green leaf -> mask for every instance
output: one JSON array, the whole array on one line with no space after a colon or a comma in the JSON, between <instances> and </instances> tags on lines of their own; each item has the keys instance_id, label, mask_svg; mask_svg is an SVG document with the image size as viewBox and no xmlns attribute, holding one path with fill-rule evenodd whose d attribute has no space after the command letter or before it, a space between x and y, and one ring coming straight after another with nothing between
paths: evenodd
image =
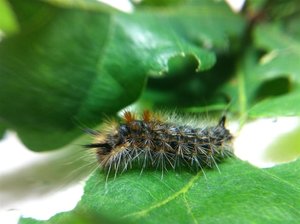
<instances>
[{"instance_id":1,"label":"green leaf","mask_svg":"<svg viewBox=\"0 0 300 224\"><path fill-rule=\"evenodd\" d=\"M297 58L300 58L300 42L293 38L293 35L289 35L280 24L264 24L257 27L254 34L257 46L269 52L260 59L260 63L256 71L256 73L268 79L276 77L285 77L286 83L286 90L281 93L288 93L284 95L279 94L279 96L266 99L258 103L249 111L249 115L253 117L278 116L292 116L300 114L300 106L296 103L300 98L300 93L299 89L300 85L300 67ZM280 91L280 85L285 81L282 78L281 82L273 86L275 89Z\"/></svg>"},{"instance_id":2,"label":"green leaf","mask_svg":"<svg viewBox=\"0 0 300 224\"><path fill-rule=\"evenodd\" d=\"M78 205L73 211L59 214L47 221L37 221L30 219L21 219L20 224L43 223L71 223L76 219L80 223L93 223L105 220L128 223L169 223L173 222L182 223L248 223L250 220L255 223L297 223L300 206L299 200L294 200L300 197L299 188L300 181L298 177L300 161L267 169L259 169L251 166L246 163L232 159L220 165L221 174L215 170L205 170L206 179L201 172L195 174L184 172L177 174L171 171L165 174L161 180L161 172L148 171L140 175L138 171L131 171L108 181L106 186L105 175L98 172L91 176L85 187L85 193Z\"/></svg>"},{"instance_id":3,"label":"green leaf","mask_svg":"<svg viewBox=\"0 0 300 224\"><path fill-rule=\"evenodd\" d=\"M210 70L202 72L198 72L192 69L198 64L193 57L186 57L186 63L191 65L183 69L175 68L180 58L178 57L170 61L170 70L165 76L159 77L149 77L147 88L141 98L142 104L151 105L157 107L167 107L174 108L174 104L177 107L191 107L216 104L220 101L224 104L224 98L218 90L229 78L232 74L235 66L233 60L236 59L232 56L235 52L238 41L234 42L235 38L241 37L244 26L243 20L238 16L233 14L227 6L221 10L222 4L213 4L212 1L203 1L196 3L193 0L194 5L189 5L195 9L198 7L202 17L197 20L196 15L191 15L191 8L183 9L177 9L176 12L179 16L182 11L181 18L190 29L184 31L205 48L214 48L217 54L217 61L215 66ZM201 30L195 30L192 26L196 25L195 21L201 21ZM225 34L225 39L220 39ZM210 20L213 24L206 22ZM212 27L217 27L217 29L212 29Z\"/></svg>"},{"instance_id":4,"label":"green leaf","mask_svg":"<svg viewBox=\"0 0 300 224\"><path fill-rule=\"evenodd\" d=\"M263 55L251 46L247 49L241 62L237 73L237 77L233 78L233 82L227 84L225 89L238 99L238 109L242 117L246 118L248 115L252 117L283 116L298 115L300 110L299 105L292 102L299 99L300 78L300 67L297 59L300 57L300 45L297 37L297 33L290 34L289 31L283 24L277 22L275 23L265 23L257 25L253 32L255 47L263 51Z\"/></svg>"},{"instance_id":5,"label":"green leaf","mask_svg":"<svg viewBox=\"0 0 300 224\"><path fill-rule=\"evenodd\" d=\"M258 47L269 52L261 58L260 63L260 71L264 73L265 76L284 75L288 76L292 82L300 82L300 76L299 72L300 70L300 66L297 59L300 57L300 45L299 41L293 38L293 36L286 32L286 30L280 25L282 24L265 24L258 26L254 32L254 36L256 43L257 47Z\"/></svg>"},{"instance_id":6,"label":"green leaf","mask_svg":"<svg viewBox=\"0 0 300 224\"><path fill-rule=\"evenodd\" d=\"M122 75L118 73L113 77L107 74L106 70L113 69L112 61L106 62L100 58L105 47L106 33L105 32L108 28L109 16L102 13L95 13L83 10L57 8L38 1L27 2L17 1L13 6L20 19L21 32L18 36L5 39L0 46L0 69L1 79L0 98L5 106L0 109L1 116L11 128L17 130L20 137L27 146L35 150L42 150L59 147L65 144L81 133L73 120L85 122L92 120L99 121L103 112L117 111L121 107L134 99L141 88L142 84L131 89L126 96L120 95L122 79ZM142 74L133 73L132 76L139 80L145 80ZM111 100L120 100L119 104L107 103ZM103 70L100 79L99 67ZM99 32L98 26L102 28L103 32ZM11 103L12 98L19 99ZM104 97L105 92L109 92ZM119 52L114 51L117 55Z\"/></svg>"},{"instance_id":7,"label":"green leaf","mask_svg":"<svg viewBox=\"0 0 300 224\"><path fill-rule=\"evenodd\" d=\"M249 112L250 117L267 117L286 116L299 116L300 114L300 109L299 105L294 102L300 102L300 92L298 91L296 92L274 98L266 99L260 102L253 106Z\"/></svg>"},{"instance_id":8,"label":"green leaf","mask_svg":"<svg viewBox=\"0 0 300 224\"><path fill-rule=\"evenodd\" d=\"M6 127L2 124L0 122L0 139L3 137L6 130Z\"/></svg>"},{"instance_id":9,"label":"green leaf","mask_svg":"<svg viewBox=\"0 0 300 224\"><path fill-rule=\"evenodd\" d=\"M18 23L12 10L11 9L9 2L5 0L1 0L0 3L0 31L5 31L3 32L7 35L11 35L17 33L19 30Z\"/></svg>"},{"instance_id":10,"label":"green leaf","mask_svg":"<svg viewBox=\"0 0 300 224\"><path fill-rule=\"evenodd\" d=\"M166 10L139 10L132 14L123 14L100 7L91 8L80 4L63 5L38 1L12 1L13 8L20 22L20 35L4 39L0 46L0 100L5 107L0 107L0 116L10 128L16 130L24 143L33 150L41 151L61 147L69 142L81 133L76 123L82 123L90 126L98 124L106 115L112 115L122 108L137 100L144 88L148 75L157 76L168 73L172 69L181 70L190 66L185 59L190 57L197 63L192 65L192 71L201 71L210 69L215 64L216 58L215 52L223 52L230 47L230 39L239 35L243 29L243 20L229 10L225 3L191 1L189 4L177 5ZM176 63L172 63L173 58L179 58Z\"/></svg>"},{"instance_id":11,"label":"green leaf","mask_svg":"<svg viewBox=\"0 0 300 224\"><path fill-rule=\"evenodd\" d=\"M65 8L71 8L87 10L95 11L110 12L116 12L117 10L111 6L100 1L94 0L43 0L43 1L55 6Z\"/></svg>"},{"instance_id":12,"label":"green leaf","mask_svg":"<svg viewBox=\"0 0 300 224\"><path fill-rule=\"evenodd\" d=\"M177 4L185 2L187 0L149 0L137 1L131 0L132 3L135 4L136 7L150 7L148 6L155 7L162 7L170 5L170 6L174 6L174 4Z\"/></svg>"}]
</instances>

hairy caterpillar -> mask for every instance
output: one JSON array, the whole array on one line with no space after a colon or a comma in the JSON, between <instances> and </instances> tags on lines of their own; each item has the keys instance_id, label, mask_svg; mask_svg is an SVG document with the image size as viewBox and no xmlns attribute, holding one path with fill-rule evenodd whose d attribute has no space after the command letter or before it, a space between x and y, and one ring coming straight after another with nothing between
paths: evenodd
<instances>
[{"instance_id":1,"label":"hairy caterpillar","mask_svg":"<svg viewBox=\"0 0 300 224\"><path fill-rule=\"evenodd\" d=\"M114 170L116 174L127 170L136 164L143 169L148 168L154 168L164 170L171 168L175 169L183 166L193 170L198 170L207 167L211 168L217 166L217 162L221 161L225 157L231 156L230 144L233 137L227 128L225 128L225 116L221 117L217 125L201 126L192 126L191 122L186 124L177 117L170 118L163 114L153 113L145 110L140 118L135 114L126 110L123 115L123 122L119 123L115 121L107 122L106 127L101 131L92 132L95 139L94 143L86 145L87 148L95 148L96 152L101 168L108 172Z\"/></svg>"}]
</instances>

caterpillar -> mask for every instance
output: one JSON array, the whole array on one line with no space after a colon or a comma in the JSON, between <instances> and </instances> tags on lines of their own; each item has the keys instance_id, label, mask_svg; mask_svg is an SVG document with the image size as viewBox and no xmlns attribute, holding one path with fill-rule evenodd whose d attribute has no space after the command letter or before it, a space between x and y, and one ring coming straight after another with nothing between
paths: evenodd
<instances>
[{"instance_id":1,"label":"caterpillar","mask_svg":"<svg viewBox=\"0 0 300 224\"><path fill-rule=\"evenodd\" d=\"M107 122L104 128L100 131L94 131L90 133L94 136L94 143L85 145L88 148L94 148L101 168L109 173L112 169L116 173L123 172L137 166L142 169L149 168L154 168L163 170L174 169L181 167L186 167L192 170L201 170L205 167L212 168L225 158L232 155L230 144L233 137L229 130L225 128L225 123L226 117L223 115L216 125L209 125L199 126L193 122L187 122L174 115L170 117L161 113L155 113L145 110L140 117L135 113L128 111L123 112L122 122L113 121Z\"/></svg>"}]
</instances>

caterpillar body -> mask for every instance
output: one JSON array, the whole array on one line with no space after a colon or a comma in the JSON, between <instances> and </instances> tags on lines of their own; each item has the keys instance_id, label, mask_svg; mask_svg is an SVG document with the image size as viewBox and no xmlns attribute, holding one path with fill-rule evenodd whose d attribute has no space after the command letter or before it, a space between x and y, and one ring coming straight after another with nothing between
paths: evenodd
<instances>
[{"instance_id":1,"label":"caterpillar body","mask_svg":"<svg viewBox=\"0 0 300 224\"><path fill-rule=\"evenodd\" d=\"M217 125L202 126L196 127L189 124L185 124L176 116L171 119L162 114L152 113L145 110L140 118L132 112L126 111L123 115L123 122L107 122L106 127L101 131L92 132L95 139L94 143L86 145L87 148L94 148L96 152L101 168L109 173L112 169L116 173L122 172L134 167L138 166L143 169L148 168L154 168L163 170L174 169L181 167L187 167L188 169L197 170L207 167L212 168L219 162L225 158L232 155L230 144L233 137L229 130L225 128L225 115L220 119Z\"/></svg>"}]
</instances>

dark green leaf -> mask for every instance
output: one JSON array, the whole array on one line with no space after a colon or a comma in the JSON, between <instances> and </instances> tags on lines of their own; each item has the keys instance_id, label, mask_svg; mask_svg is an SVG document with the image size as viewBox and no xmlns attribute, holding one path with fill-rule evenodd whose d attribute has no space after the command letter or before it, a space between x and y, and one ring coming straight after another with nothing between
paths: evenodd
<instances>
[{"instance_id":1,"label":"dark green leaf","mask_svg":"<svg viewBox=\"0 0 300 224\"><path fill-rule=\"evenodd\" d=\"M12 1L12 5L20 22L21 33L14 37L5 39L0 46L0 100L5 107L0 107L0 117L12 128L16 130L23 141L29 148L40 151L57 148L69 142L81 133L76 123L83 123L89 125L95 125L100 122L104 115L111 115L136 100L143 90L148 75L158 76L167 73L171 69L181 70L190 66L184 59L191 58L197 63L192 65L192 72L210 69L214 64L216 59L215 52L224 51L230 47L230 37L235 37L241 33L243 28L243 22L239 16L233 14L224 3L217 3L209 1L202 3L192 1L180 7L174 6L165 11L161 10L154 11L144 10L131 14L125 14L104 10L101 6L93 10L89 7L83 7L79 4L61 7L56 6L62 4L49 4L37 1ZM171 61L179 56L179 65Z\"/></svg>"},{"instance_id":2,"label":"dark green leaf","mask_svg":"<svg viewBox=\"0 0 300 224\"><path fill-rule=\"evenodd\" d=\"M157 7L174 6L176 4L183 3L187 0L147 0L139 1L131 0L132 3L136 5L134 6L141 7L150 7L148 6L154 7L152 6Z\"/></svg>"},{"instance_id":3,"label":"dark green leaf","mask_svg":"<svg viewBox=\"0 0 300 224\"><path fill-rule=\"evenodd\" d=\"M0 140L2 138L6 130L6 127L2 124L0 122Z\"/></svg>"}]
</instances>

